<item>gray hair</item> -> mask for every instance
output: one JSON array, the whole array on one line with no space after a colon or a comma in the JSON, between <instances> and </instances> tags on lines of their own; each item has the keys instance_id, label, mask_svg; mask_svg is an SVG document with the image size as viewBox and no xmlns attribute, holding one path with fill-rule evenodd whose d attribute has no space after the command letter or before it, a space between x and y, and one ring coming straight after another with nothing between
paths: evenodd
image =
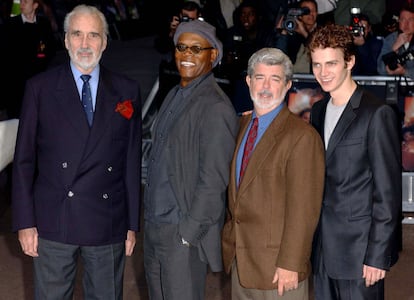
<instances>
[{"instance_id":1,"label":"gray hair","mask_svg":"<svg viewBox=\"0 0 414 300\"><path fill-rule=\"evenodd\" d=\"M256 65L260 63L269 66L279 65L283 67L284 70L285 80L286 83L292 80L293 72L293 66L291 61L288 56L279 49L275 48L262 48L254 53L249 59L248 64L247 73L250 78L254 75Z\"/></svg>"},{"instance_id":2,"label":"gray hair","mask_svg":"<svg viewBox=\"0 0 414 300\"><path fill-rule=\"evenodd\" d=\"M77 6L65 16L64 23L64 32L67 33L69 29L72 18L77 15L86 15L97 16L100 20L102 24L105 35L104 39L105 38L109 35L109 33L108 24L104 15L97 7L82 4Z\"/></svg>"}]
</instances>

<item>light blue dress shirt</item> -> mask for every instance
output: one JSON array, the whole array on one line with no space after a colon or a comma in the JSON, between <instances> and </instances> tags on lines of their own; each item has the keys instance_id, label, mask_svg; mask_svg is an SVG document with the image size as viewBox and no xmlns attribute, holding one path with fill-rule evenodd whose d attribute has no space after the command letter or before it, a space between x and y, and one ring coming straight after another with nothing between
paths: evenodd
<instances>
[{"instance_id":1,"label":"light blue dress shirt","mask_svg":"<svg viewBox=\"0 0 414 300\"><path fill-rule=\"evenodd\" d=\"M99 64L98 64L89 75L91 76L89 82L91 90L92 101L93 111L95 111L96 103L97 89L99 81L99 75L100 69ZM83 75L73 64L72 61L70 64L71 68L76 84L80 98L79 98L82 102L81 97L82 89L83 85L83 81L80 76Z\"/></svg>"},{"instance_id":2,"label":"light blue dress shirt","mask_svg":"<svg viewBox=\"0 0 414 300\"><path fill-rule=\"evenodd\" d=\"M254 146L254 149L269 126L279 113L284 106L283 101L280 105L268 113L259 117L258 118L258 130L257 135ZM239 183L240 177L240 171L243 155L244 149L246 142L248 133L253 123L253 119L257 116L254 110L252 113L252 118L241 143L239 150L237 154L236 165L236 182Z\"/></svg>"}]
</instances>

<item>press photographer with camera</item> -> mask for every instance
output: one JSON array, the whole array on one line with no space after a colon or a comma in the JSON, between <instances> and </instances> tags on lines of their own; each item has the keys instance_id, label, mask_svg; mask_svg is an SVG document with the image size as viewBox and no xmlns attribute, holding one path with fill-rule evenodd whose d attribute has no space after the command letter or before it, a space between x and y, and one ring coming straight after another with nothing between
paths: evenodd
<instances>
[{"instance_id":1,"label":"press photographer with camera","mask_svg":"<svg viewBox=\"0 0 414 300\"><path fill-rule=\"evenodd\" d=\"M154 41L154 46L159 53L163 54L167 54L168 56L166 59L169 61L174 61L175 45L174 47L173 37L175 33L177 26L182 22L198 19L201 15L201 8L197 2L191 1L184 1L181 5L176 13L170 18Z\"/></svg>"},{"instance_id":2,"label":"press photographer with camera","mask_svg":"<svg viewBox=\"0 0 414 300\"><path fill-rule=\"evenodd\" d=\"M399 16L399 30L390 34L384 38L383 45L377 61L377 69L379 74L384 75L402 75L414 79L414 41L413 37L414 33L414 4L407 3L401 8Z\"/></svg>"},{"instance_id":3,"label":"press photographer with camera","mask_svg":"<svg viewBox=\"0 0 414 300\"><path fill-rule=\"evenodd\" d=\"M369 76L378 75L377 68L377 60L383 45L382 37L377 36L373 31L371 25L368 15L359 12L352 15L352 21L349 27L353 37L353 42L356 48L356 60L354 68L352 70L352 75L365 75Z\"/></svg>"},{"instance_id":4,"label":"press photographer with camera","mask_svg":"<svg viewBox=\"0 0 414 300\"><path fill-rule=\"evenodd\" d=\"M309 36L317 27L318 6L316 0L301 0L295 7L291 7L282 21L281 34L287 35L287 53L294 65L294 73L311 73L309 57L306 52L306 43Z\"/></svg>"}]
</instances>

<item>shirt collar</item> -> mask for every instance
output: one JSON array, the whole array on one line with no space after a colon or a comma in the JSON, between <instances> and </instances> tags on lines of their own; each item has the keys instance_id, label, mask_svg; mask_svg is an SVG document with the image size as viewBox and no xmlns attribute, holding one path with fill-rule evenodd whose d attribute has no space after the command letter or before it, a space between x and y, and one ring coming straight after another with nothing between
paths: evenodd
<instances>
[{"instance_id":1,"label":"shirt collar","mask_svg":"<svg viewBox=\"0 0 414 300\"><path fill-rule=\"evenodd\" d=\"M23 23L26 23L33 24L37 22L37 18L35 14L34 19L33 23L32 21L27 19L22 13L21 16Z\"/></svg>"}]
</instances>

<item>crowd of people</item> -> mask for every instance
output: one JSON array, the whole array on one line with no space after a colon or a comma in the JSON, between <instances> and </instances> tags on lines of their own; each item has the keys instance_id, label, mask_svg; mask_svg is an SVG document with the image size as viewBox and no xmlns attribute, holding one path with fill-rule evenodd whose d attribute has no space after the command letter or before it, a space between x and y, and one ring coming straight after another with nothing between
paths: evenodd
<instances>
[{"instance_id":1,"label":"crowd of people","mask_svg":"<svg viewBox=\"0 0 414 300\"><path fill-rule=\"evenodd\" d=\"M254 52L264 47L273 47L278 48L288 55L294 66L294 74L312 74L311 60L306 48L309 37L316 28L329 24L338 24L346 26L353 35L353 42L356 49L356 63L353 69L353 75L375 76L380 75L394 75L410 77L410 72L414 72L414 61L410 55L410 47L397 49L397 44L393 48L396 37L400 37L398 43L410 41L414 31L410 26L414 19L414 7L410 2L397 4L384 1L363 1L356 7L351 7L343 1L305 0L273 2L249 0L240 1L238 5L232 10L232 23L220 22L228 12L218 9L214 15L209 8L212 2L226 3L231 1L194 1L178 2L172 11L176 12L166 18L164 26L155 41L155 48L162 53L167 53L169 64L164 63L160 68L171 68L175 70L173 57L174 51L171 40L174 29L180 22L201 18L211 24L215 25L219 38L223 44L224 50L223 59L214 70L216 77L229 80L229 86L226 90L238 113L252 109L247 86L243 80L246 75L247 61ZM274 14L269 16L269 11Z\"/></svg>"},{"instance_id":2,"label":"crowd of people","mask_svg":"<svg viewBox=\"0 0 414 300\"><path fill-rule=\"evenodd\" d=\"M84 299L122 299L125 258L134 254L138 233L143 235L143 262L150 300L204 300L207 273L224 271L231 275L231 299L236 300L308 300L312 289L315 300L338 299L384 300L384 277L398 259L401 234L401 154L399 117L393 108L357 83L352 76L366 73L410 76L412 59L407 58L414 32L414 7L410 3L400 6L398 29L381 38L374 31L386 7L375 0L375 9L364 11L373 1L362 1L360 10L338 15L345 1L336 1L333 8L324 5L323 23L318 23L318 7L323 0L277 1L243 1L236 7L234 1L184 2L155 44L174 67L179 79L164 96L151 131L152 141L146 180L141 187L142 134L140 84L101 65L101 58L108 45L109 19L99 6L84 4L75 5L63 18L63 44L69 60L53 68L47 68L47 61L54 53L52 25L40 29L41 17L36 13L42 2L38 0L20 0L21 13L1 27L9 41L12 26L28 37L37 37L28 65L39 68L19 79L20 98L15 112L7 108L6 116L20 119L12 171L12 229L17 233L22 251L33 259L35 299L72 299L77 271L82 264ZM314 95L306 123L293 112L285 102L295 72L312 73L326 97ZM239 117L231 96L245 88L252 108ZM224 92L216 79L222 71L233 83L230 96ZM4 54L13 55L15 50L4 47ZM352 21L340 24L343 17Z\"/></svg>"}]
</instances>

